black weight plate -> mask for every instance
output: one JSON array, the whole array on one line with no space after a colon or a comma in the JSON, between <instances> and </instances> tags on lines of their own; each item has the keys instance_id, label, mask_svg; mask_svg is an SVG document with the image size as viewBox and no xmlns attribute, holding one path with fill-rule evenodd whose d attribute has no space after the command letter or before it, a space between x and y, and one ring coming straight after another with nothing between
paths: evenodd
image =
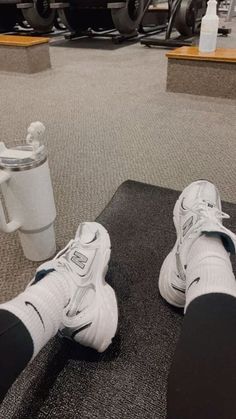
<instances>
[{"instance_id":1,"label":"black weight plate","mask_svg":"<svg viewBox=\"0 0 236 419\"><path fill-rule=\"evenodd\" d=\"M118 9L112 9L111 13L115 28L122 34L126 35L134 33L137 31L141 22L145 5L144 0L128 0L125 7Z\"/></svg>"},{"instance_id":2,"label":"black weight plate","mask_svg":"<svg viewBox=\"0 0 236 419\"><path fill-rule=\"evenodd\" d=\"M192 30L194 22L193 23L194 18L191 7L192 0L182 0L179 9L177 10L174 22L174 26L182 36L190 36L193 34L193 30Z\"/></svg>"},{"instance_id":3,"label":"black weight plate","mask_svg":"<svg viewBox=\"0 0 236 419\"><path fill-rule=\"evenodd\" d=\"M50 8L50 0L36 0L33 7L26 9L22 9L22 13L25 20L28 21L29 25L35 30L39 32L50 32L54 24L55 14L55 10ZM26 0L22 0L23 3Z\"/></svg>"},{"instance_id":4,"label":"black weight plate","mask_svg":"<svg viewBox=\"0 0 236 419\"><path fill-rule=\"evenodd\" d=\"M195 34L199 33L201 21L202 17L206 14L207 0L196 1L198 0L182 0L181 4L176 14L174 22L174 26L182 36L192 36Z\"/></svg>"}]
</instances>

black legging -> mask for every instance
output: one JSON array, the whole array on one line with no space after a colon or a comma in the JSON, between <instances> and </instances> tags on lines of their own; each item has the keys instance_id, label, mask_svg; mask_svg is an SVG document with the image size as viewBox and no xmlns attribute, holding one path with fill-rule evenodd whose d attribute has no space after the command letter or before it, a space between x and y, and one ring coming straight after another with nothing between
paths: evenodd
<instances>
[{"instance_id":1,"label":"black legging","mask_svg":"<svg viewBox=\"0 0 236 419\"><path fill-rule=\"evenodd\" d=\"M9 388L16 379L20 373L26 366L32 357L33 353L33 341L28 331L22 322L13 314L4 310L0 310L0 402L1 402Z\"/></svg>"},{"instance_id":2,"label":"black legging","mask_svg":"<svg viewBox=\"0 0 236 419\"><path fill-rule=\"evenodd\" d=\"M199 297L192 301L187 309L180 338L178 342L169 376L168 389L168 419L236 419L236 298L225 294L214 293Z\"/></svg>"},{"instance_id":3,"label":"black legging","mask_svg":"<svg viewBox=\"0 0 236 419\"><path fill-rule=\"evenodd\" d=\"M236 413L236 298L223 294L214 293L202 296L192 301L187 310L184 320L182 332L175 353L169 377L168 392L168 419L236 419ZM21 321L12 314L0 309L0 400L4 398L5 393L32 357L33 351L33 342L27 330Z\"/></svg>"}]
</instances>

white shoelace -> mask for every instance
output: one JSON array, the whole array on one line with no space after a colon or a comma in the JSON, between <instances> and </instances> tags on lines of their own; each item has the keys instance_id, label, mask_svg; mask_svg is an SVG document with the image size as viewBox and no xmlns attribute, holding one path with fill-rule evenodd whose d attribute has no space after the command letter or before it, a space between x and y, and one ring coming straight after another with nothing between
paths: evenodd
<instances>
[{"instance_id":1,"label":"white shoelace","mask_svg":"<svg viewBox=\"0 0 236 419\"><path fill-rule=\"evenodd\" d=\"M220 210L208 201L202 200L196 200L191 208L185 205L185 209L196 215L197 215L198 219L189 237L191 237L200 232L198 231L206 221L212 221L212 219L218 224L221 229L222 227L222 219L229 219L230 217L228 214ZM185 270L183 267L180 256L180 251L178 246L176 254L176 260L177 268L179 273L180 279L185 280Z\"/></svg>"},{"instance_id":2,"label":"white shoelace","mask_svg":"<svg viewBox=\"0 0 236 419\"><path fill-rule=\"evenodd\" d=\"M230 217L228 214L220 210L209 202L205 201L195 201L195 202L192 207L185 206L186 209L198 216L198 220L194 229L193 230L194 233L198 232L200 226L201 227L206 221L207 220L209 221L214 220L220 226L222 226L222 219L229 219Z\"/></svg>"},{"instance_id":3,"label":"white shoelace","mask_svg":"<svg viewBox=\"0 0 236 419\"><path fill-rule=\"evenodd\" d=\"M58 259L61 255L65 253L65 251L67 251L76 241L73 239L69 241L66 246L57 253L53 260L54 260Z\"/></svg>"}]
</instances>

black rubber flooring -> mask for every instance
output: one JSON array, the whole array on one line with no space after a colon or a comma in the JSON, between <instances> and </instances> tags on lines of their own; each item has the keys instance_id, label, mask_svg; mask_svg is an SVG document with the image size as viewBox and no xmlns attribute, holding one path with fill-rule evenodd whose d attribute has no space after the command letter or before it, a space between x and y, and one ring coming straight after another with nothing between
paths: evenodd
<instances>
[{"instance_id":1,"label":"black rubber flooring","mask_svg":"<svg viewBox=\"0 0 236 419\"><path fill-rule=\"evenodd\" d=\"M131 181L127 181L121 185L108 205L97 220L105 226L111 235L112 253L107 280L116 290L119 307L119 330L111 346L103 355L67 342L62 342L57 337L35 363L24 377L19 379L17 385L20 389L35 372L32 383L25 393L21 391L21 402L16 398L17 388L10 393L0 412L0 418L7 418L94 419L164 419L166 412L166 390L168 373L176 342L180 333L183 316L182 312L171 307L161 299L158 289L158 279L161 263L175 242L175 232L172 220L172 209L180 192ZM226 225L232 228L236 223L236 205L225 203L223 209L232 216ZM17 409L13 407L14 401L18 403Z\"/></svg>"}]
</instances>

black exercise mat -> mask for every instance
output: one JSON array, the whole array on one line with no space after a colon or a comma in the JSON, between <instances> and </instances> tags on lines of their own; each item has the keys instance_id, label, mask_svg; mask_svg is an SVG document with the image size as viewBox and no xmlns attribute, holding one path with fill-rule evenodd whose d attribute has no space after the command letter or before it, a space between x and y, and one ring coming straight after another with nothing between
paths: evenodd
<instances>
[{"instance_id":1,"label":"black exercise mat","mask_svg":"<svg viewBox=\"0 0 236 419\"><path fill-rule=\"evenodd\" d=\"M112 245L112 253L107 280L116 290L119 306L119 330L110 348L103 354L66 342L61 345L58 337L49 344L18 381L6 399L0 411L0 418L8 419L12 418L89 419L165 419L166 406L166 390L168 373L176 342L180 333L183 316L181 311L171 307L161 299L158 289L158 277L162 261L175 242L175 233L172 218L172 210L179 193L175 191L131 181L126 181L118 190L109 204L98 218L110 233ZM225 203L223 209L232 216L227 224L231 229L236 223L236 205ZM19 403L19 393L24 395ZM22 390L22 386L27 387L27 392ZM31 387L26 385L31 379Z\"/></svg>"}]
</instances>

